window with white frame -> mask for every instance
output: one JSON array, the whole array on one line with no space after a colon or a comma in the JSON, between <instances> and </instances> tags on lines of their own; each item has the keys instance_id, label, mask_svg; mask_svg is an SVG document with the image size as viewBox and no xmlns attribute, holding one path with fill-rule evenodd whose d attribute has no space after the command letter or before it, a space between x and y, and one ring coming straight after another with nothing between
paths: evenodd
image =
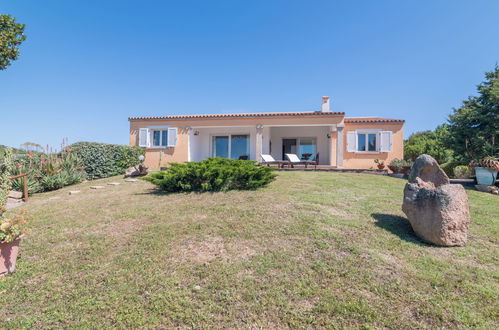
<instances>
[{"instance_id":1,"label":"window with white frame","mask_svg":"<svg viewBox=\"0 0 499 330\"><path fill-rule=\"evenodd\" d=\"M378 133L359 132L357 134L357 146L356 151L361 151L374 152L378 151L377 148L378 143L377 142Z\"/></svg>"},{"instance_id":2,"label":"window with white frame","mask_svg":"<svg viewBox=\"0 0 499 330\"><path fill-rule=\"evenodd\" d=\"M168 144L168 129L162 129L160 130L152 130L152 138L153 136L152 143L152 147L166 147Z\"/></svg>"},{"instance_id":3,"label":"window with white frame","mask_svg":"<svg viewBox=\"0 0 499 330\"><path fill-rule=\"evenodd\" d=\"M158 148L175 147L177 142L178 129L173 127L151 127L147 128L139 128L139 146L149 148Z\"/></svg>"},{"instance_id":4,"label":"window with white frame","mask_svg":"<svg viewBox=\"0 0 499 330\"><path fill-rule=\"evenodd\" d=\"M372 130L358 130L354 131L347 131L347 152L362 153L367 153L392 152L392 131Z\"/></svg>"}]
</instances>

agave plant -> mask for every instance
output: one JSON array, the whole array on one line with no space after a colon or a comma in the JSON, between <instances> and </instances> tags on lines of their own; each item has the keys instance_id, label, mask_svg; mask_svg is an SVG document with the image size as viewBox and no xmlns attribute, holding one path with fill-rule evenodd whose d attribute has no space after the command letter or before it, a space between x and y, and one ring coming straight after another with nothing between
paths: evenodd
<instances>
[{"instance_id":1,"label":"agave plant","mask_svg":"<svg viewBox=\"0 0 499 330\"><path fill-rule=\"evenodd\" d=\"M31 152L23 154L16 155L15 164L12 175L27 173L28 177L27 184L29 193L34 193L51 190L59 189L65 186L81 182L86 179L86 175L77 156L71 152L71 148L65 148L61 153L35 153ZM20 191L25 187L22 179L15 179L12 183L14 189Z\"/></svg>"}]
</instances>

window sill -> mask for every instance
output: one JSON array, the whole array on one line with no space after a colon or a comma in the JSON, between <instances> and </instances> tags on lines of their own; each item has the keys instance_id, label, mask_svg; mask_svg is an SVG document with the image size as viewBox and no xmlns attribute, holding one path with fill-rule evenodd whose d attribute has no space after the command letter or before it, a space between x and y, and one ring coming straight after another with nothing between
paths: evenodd
<instances>
[{"instance_id":1,"label":"window sill","mask_svg":"<svg viewBox=\"0 0 499 330\"><path fill-rule=\"evenodd\" d=\"M356 151L353 153L360 154L380 154L383 152L377 151Z\"/></svg>"}]
</instances>

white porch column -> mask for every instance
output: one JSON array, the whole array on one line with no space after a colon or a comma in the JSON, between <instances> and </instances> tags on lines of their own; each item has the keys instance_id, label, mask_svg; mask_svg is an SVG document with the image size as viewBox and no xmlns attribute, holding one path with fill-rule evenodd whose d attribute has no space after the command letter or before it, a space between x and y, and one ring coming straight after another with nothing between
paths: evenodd
<instances>
[{"instance_id":1,"label":"white porch column","mask_svg":"<svg viewBox=\"0 0 499 330\"><path fill-rule=\"evenodd\" d=\"M192 127L186 127L187 135L187 140L188 144L187 159L188 162L192 161L191 148L192 138L192 134L193 130Z\"/></svg>"},{"instance_id":2,"label":"white porch column","mask_svg":"<svg viewBox=\"0 0 499 330\"><path fill-rule=\"evenodd\" d=\"M337 127L337 141L336 160L336 164L338 168L342 168L343 166L344 145L343 139L345 138L343 136L344 124L338 124Z\"/></svg>"},{"instance_id":3,"label":"white porch column","mask_svg":"<svg viewBox=\"0 0 499 330\"><path fill-rule=\"evenodd\" d=\"M336 165L336 159L335 146L337 137L336 136L337 129L336 125L330 125L328 131L328 146L329 156L328 163L331 167Z\"/></svg>"},{"instance_id":4,"label":"white porch column","mask_svg":"<svg viewBox=\"0 0 499 330\"><path fill-rule=\"evenodd\" d=\"M256 161L261 162L262 160L261 153L262 155L263 149L263 125L257 125L256 128L256 141L255 145L256 155Z\"/></svg>"}]
</instances>

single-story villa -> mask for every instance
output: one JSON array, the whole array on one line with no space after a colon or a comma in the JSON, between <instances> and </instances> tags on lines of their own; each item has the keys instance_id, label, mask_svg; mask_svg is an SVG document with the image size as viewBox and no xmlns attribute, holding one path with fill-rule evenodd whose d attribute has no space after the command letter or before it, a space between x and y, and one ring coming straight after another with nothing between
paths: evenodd
<instances>
[{"instance_id":1,"label":"single-story villa","mask_svg":"<svg viewBox=\"0 0 499 330\"><path fill-rule=\"evenodd\" d=\"M295 112L213 114L187 115L173 115L157 117L130 117L130 145L144 147L146 152L145 163L154 170L173 162L199 161L209 157L222 157L236 159L262 160L261 154L271 154L275 160L285 160L285 153L297 154L301 159L318 160L319 165L341 168L360 169L376 168L375 159L383 160L386 164L395 158L403 159L403 132L404 120L373 117L345 117L345 112L334 112L330 110L330 99L326 95L322 99L321 111Z\"/></svg>"}]
</instances>

